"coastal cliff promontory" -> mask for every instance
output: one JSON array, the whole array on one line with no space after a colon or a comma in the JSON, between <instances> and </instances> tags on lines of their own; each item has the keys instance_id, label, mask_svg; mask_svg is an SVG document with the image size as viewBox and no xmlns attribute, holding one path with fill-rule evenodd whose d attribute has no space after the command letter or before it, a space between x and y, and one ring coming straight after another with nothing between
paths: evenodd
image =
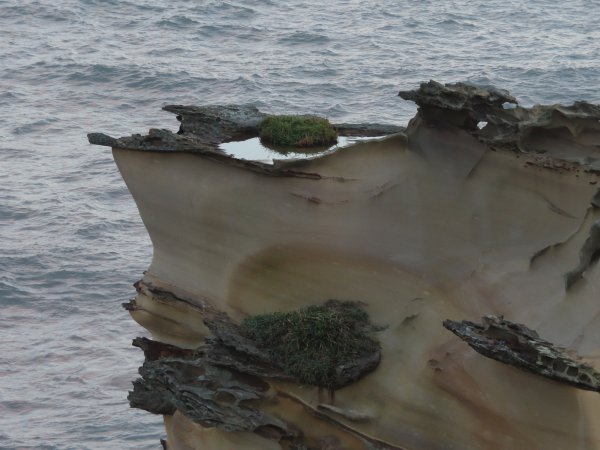
<instances>
[{"instance_id":1,"label":"coastal cliff promontory","mask_svg":"<svg viewBox=\"0 0 600 450\"><path fill-rule=\"evenodd\" d=\"M600 411L600 305L596 296L600 288L598 182L600 154L600 107L585 103L524 108L506 91L457 83L445 85L431 81L399 95L420 107L406 128L379 124L332 124L339 136L376 137L297 158L267 162L228 155L221 144L256 137L266 114L249 105L166 107L181 122L179 132L155 129L146 134L115 139L99 132L88 135L91 143L110 147L155 248L151 265L136 285L136 296L124 307L153 337L133 340L146 356L129 398L131 405L164 416L168 450L223 449L600 449L600 431L594 422Z\"/></svg>"}]
</instances>

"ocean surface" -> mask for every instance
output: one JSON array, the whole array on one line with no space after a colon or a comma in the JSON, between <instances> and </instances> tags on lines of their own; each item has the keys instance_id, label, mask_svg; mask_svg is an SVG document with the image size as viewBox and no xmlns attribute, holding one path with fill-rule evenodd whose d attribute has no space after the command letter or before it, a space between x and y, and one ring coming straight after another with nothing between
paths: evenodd
<instances>
[{"instance_id":1,"label":"ocean surface","mask_svg":"<svg viewBox=\"0 0 600 450\"><path fill-rule=\"evenodd\" d=\"M98 130L119 137L154 127L178 129L174 115L160 111L164 104L252 103L266 112L311 113L329 117L333 121L405 124L416 108L396 95L432 78L443 82L466 81L506 88L525 105L583 100L600 103L600 4L593 0L562 2L534 0L305 1L57 0L52 1L0 0L0 449L160 449L159 438L164 436L161 417L128 408L126 394L144 356L130 345L131 338L145 333L120 306L135 294L132 285L149 265L152 248L135 206L113 162L108 148L88 145L85 133Z\"/></svg>"}]
</instances>

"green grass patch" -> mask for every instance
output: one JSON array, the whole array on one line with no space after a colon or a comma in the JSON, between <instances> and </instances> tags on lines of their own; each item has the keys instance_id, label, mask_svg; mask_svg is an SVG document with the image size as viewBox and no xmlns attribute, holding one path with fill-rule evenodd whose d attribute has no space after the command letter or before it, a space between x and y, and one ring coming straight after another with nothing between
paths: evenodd
<instances>
[{"instance_id":1,"label":"green grass patch","mask_svg":"<svg viewBox=\"0 0 600 450\"><path fill-rule=\"evenodd\" d=\"M278 116L269 116L262 122L259 128L259 136L262 142L278 146L295 147L307 147L331 145L337 142L337 133L330 122L326 119L314 116L294 115L282 115Z\"/></svg>"},{"instance_id":2,"label":"green grass patch","mask_svg":"<svg viewBox=\"0 0 600 450\"><path fill-rule=\"evenodd\" d=\"M258 347L268 352L275 362L281 367L284 372L305 384L327 387L332 389L340 387L337 369L343 365L347 365L379 352L380 345L372 333L381 330L370 323L368 314L355 302L344 302L330 299L325 304L312 306L289 312L277 312L249 317L242 322L242 327L251 339L257 343Z\"/></svg>"}]
</instances>

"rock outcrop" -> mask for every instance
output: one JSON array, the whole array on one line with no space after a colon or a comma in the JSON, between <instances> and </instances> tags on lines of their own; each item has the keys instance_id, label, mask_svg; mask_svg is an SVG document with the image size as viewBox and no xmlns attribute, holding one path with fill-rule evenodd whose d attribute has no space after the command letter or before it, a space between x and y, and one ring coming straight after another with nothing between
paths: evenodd
<instances>
[{"instance_id":1,"label":"rock outcrop","mask_svg":"<svg viewBox=\"0 0 600 450\"><path fill-rule=\"evenodd\" d=\"M600 392L600 374L591 367L567 355L564 350L551 343L540 338L538 334L524 325L508 321L501 317L488 315L482 318L482 324L465 321L460 322L449 320L444 321L443 325L471 346L475 350L483 355L541 376L582 389Z\"/></svg>"},{"instance_id":2,"label":"rock outcrop","mask_svg":"<svg viewBox=\"0 0 600 450\"><path fill-rule=\"evenodd\" d=\"M250 106L204 107L169 106L182 123L178 134L163 130L118 139L91 133L89 142L112 147L117 166L134 198L155 248L151 265L136 286L136 298L125 305L133 318L150 332L153 338L133 341L147 356L130 396L131 405L164 416L169 450L212 449L497 449L600 448L600 430L594 424L600 409L595 368L600 367L600 270L596 262L598 247L597 166L600 140L599 107L585 103L521 108L505 90L430 82L401 95L418 103L419 111L403 134L401 128L376 125L337 125L339 134L389 136L308 158L267 163L230 157L218 149L223 141L255 136L264 114ZM376 328L380 350L375 363L332 388L304 383L282 370L279 362L240 328L245 318L267 313L297 311L324 303L330 298L360 304ZM485 316L483 325L470 321ZM471 346L445 330L443 324Z\"/></svg>"},{"instance_id":3,"label":"rock outcrop","mask_svg":"<svg viewBox=\"0 0 600 450\"><path fill-rule=\"evenodd\" d=\"M558 105L536 105L530 108L519 107L516 99L504 90L488 87L477 87L462 83L444 84L433 81L422 83L419 89L398 93L402 98L415 102L419 107L417 116L409 124L409 136L420 129L422 125L444 127L459 127L494 149L510 149L515 151L533 153L537 155L535 164L562 169L569 167L559 162L575 163L577 167L595 171L600 171L600 106L581 101L574 102L571 106Z\"/></svg>"}]
</instances>

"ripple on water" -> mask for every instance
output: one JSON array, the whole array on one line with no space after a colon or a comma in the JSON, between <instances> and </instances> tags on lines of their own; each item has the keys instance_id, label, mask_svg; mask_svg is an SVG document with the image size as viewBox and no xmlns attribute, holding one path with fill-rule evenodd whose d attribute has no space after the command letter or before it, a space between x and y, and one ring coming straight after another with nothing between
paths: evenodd
<instances>
[{"instance_id":1,"label":"ripple on water","mask_svg":"<svg viewBox=\"0 0 600 450\"><path fill-rule=\"evenodd\" d=\"M327 36L320 34L303 31L295 31L279 39L278 43L289 46L300 46L300 47L308 45L322 45L326 44L330 42L330 40Z\"/></svg>"}]
</instances>

